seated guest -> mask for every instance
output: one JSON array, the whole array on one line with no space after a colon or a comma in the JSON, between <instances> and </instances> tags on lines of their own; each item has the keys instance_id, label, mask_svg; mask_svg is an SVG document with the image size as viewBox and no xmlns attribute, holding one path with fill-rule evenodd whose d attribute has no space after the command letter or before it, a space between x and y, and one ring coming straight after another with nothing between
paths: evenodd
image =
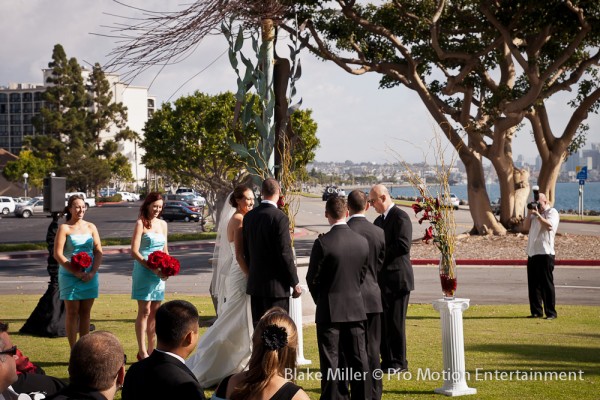
<instances>
[{"instance_id":1,"label":"seated guest","mask_svg":"<svg viewBox=\"0 0 600 400\"><path fill-rule=\"evenodd\" d=\"M33 399L43 399L49 393L54 393L59 388L64 386L64 383L55 378L43 375L27 375L32 378L24 382L19 382L17 372L18 349L12 342L8 333L8 324L0 322L0 400Z\"/></svg>"},{"instance_id":2,"label":"seated guest","mask_svg":"<svg viewBox=\"0 0 600 400\"><path fill-rule=\"evenodd\" d=\"M103 331L98 331L81 337L72 348L68 367L70 383L56 394L47 398L54 400L80 400L84 399L105 400L112 400L119 387L123 384L125 373L125 357L123 348L116 336L109 332Z\"/></svg>"},{"instance_id":3,"label":"seated guest","mask_svg":"<svg viewBox=\"0 0 600 400\"><path fill-rule=\"evenodd\" d=\"M298 340L296 327L293 321L282 308L276 307L266 312L260 320L254 331L252 342L253 348L247 371L240 372L224 379L219 385L212 399L217 400L275 399L280 400L309 400L308 394L288 379L290 375L295 373Z\"/></svg>"},{"instance_id":4,"label":"seated guest","mask_svg":"<svg viewBox=\"0 0 600 400\"><path fill-rule=\"evenodd\" d=\"M199 315L195 306L187 301L176 300L163 303L156 312L156 325L157 347L148 357L132 365L127 372L123 388L122 400L133 400L198 399L205 399L202 389L194 375L185 364L185 359L195 350L198 339L198 323Z\"/></svg>"}]
</instances>

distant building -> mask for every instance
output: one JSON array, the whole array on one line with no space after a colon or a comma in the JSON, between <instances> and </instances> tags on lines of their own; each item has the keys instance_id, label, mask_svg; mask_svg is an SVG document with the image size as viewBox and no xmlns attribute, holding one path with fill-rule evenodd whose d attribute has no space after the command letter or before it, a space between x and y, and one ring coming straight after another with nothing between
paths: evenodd
<instances>
[{"instance_id":1,"label":"distant building","mask_svg":"<svg viewBox=\"0 0 600 400\"><path fill-rule=\"evenodd\" d=\"M46 84L12 83L5 87L0 86L0 147L16 155L21 151L24 137L38 134L32 122L34 117L38 115L43 105L42 94L48 88ZM156 98L149 95L147 87L130 86L120 81L119 76L115 74L106 73L106 77L112 89L112 102L122 102L127 109L127 127L136 132L142 137L145 124L156 108ZM138 148L136 143L126 141L119 144L119 151L129 159L134 177L138 183L145 178L145 167L140 164L143 150ZM113 125L109 130L101 134L101 140L112 139L119 130ZM43 80L46 82L51 73L50 69L43 69ZM82 75L87 81L92 71L83 68Z\"/></svg>"}]
</instances>

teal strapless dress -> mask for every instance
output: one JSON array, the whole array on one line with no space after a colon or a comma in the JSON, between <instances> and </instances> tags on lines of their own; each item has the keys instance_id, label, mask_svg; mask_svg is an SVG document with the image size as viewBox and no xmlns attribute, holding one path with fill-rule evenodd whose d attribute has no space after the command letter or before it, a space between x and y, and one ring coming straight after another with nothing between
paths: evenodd
<instances>
[{"instance_id":1,"label":"teal strapless dress","mask_svg":"<svg viewBox=\"0 0 600 400\"><path fill-rule=\"evenodd\" d=\"M59 268L59 272L58 276L60 297L61 300L81 300L98 298L99 288L99 280L97 272L90 281L84 282L70 272L61 265ZM93 259L93 235L89 234L75 234L67 235L63 253L66 258L70 260L73 255L82 252L86 252ZM85 271L89 273L92 269L93 262Z\"/></svg>"},{"instance_id":2,"label":"teal strapless dress","mask_svg":"<svg viewBox=\"0 0 600 400\"><path fill-rule=\"evenodd\" d=\"M134 263L132 278L132 299L147 301L161 301L164 299L165 285L165 281L161 280L158 276L142 265L136 260ZM164 234L152 232L142 233L139 251L146 261L151 253L158 250L162 251L165 244Z\"/></svg>"}]
</instances>

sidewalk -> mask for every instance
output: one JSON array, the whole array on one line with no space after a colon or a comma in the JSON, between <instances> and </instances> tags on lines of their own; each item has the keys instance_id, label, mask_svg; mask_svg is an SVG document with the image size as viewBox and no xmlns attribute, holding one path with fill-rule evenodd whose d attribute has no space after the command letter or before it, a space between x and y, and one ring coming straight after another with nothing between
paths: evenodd
<instances>
[{"instance_id":1,"label":"sidewalk","mask_svg":"<svg viewBox=\"0 0 600 400\"><path fill-rule=\"evenodd\" d=\"M502 265L521 266L526 265L527 259L521 259L456 259L457 265L488 266L498 266ZM0 252L0 261L4 260L27 259L44 259L48 257L48 250L32 250L30 251L6 252ZM169 249L173 251L178 251L192 249L196 250L201 249L203 250L214 247L214 240L204 240L200 241L186 241L169 243ZM557 259L555 265L558 266L585 266L600 267L600 260L586 259L588 260L574 259L570 260L566 259ZM130 252L130 245L114 245L112 246L103 246L103 255L118 254L125 254ZM412 265L439 265L439 259L415 259L411 259ZM294 235L295 240L315 233L304 228L296 228ZM298 266L308 266L308 257L298 257Z\"/></svg>"}]
</instances>

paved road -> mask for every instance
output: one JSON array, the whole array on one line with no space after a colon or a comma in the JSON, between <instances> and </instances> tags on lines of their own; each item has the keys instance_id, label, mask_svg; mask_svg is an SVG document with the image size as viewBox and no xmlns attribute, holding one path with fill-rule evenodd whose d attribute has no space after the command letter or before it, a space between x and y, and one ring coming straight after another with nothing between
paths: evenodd
<instances>
[{"instance_id":1,"label":"paved road","mask_svg":"<svg viewBox=\"0 0 600 400\"><path fill-rule=\"evenodd\" d=\"M527 304L526 272L523 266L460 266L458 273L458 296L472 299L472 304ZM181 260L182 274L167 281L168 292L208 295L211 273L209 259L212 255L212 242L186 244L171 243L171 252ZM46 290L47 280L45 257L23 259L0 260L0 294L41 294ZM557 290L557 304L571 304L600 305L600 275L597 268L583 267L556 267L555 278ZM303 199L296 219L303 235L295 239L295 246L301 265L305 265L317 232L324 232L329 229L324 216L324 203L319 199ZM132 262L126 246L119 248L107 248L101 269L101 293L118 293L125 294L130 292ZM87 216L98 224L102 237L129 236L139 208L135 206L105 207L91 210ZM411 303L427 303L440 296L440 285L436 266L415 266L416 289L411 295ZM40 240L44 240L48 219L42 218L25 220L5 218L0 223L13 222L7 226L35 221L38 230L44 230ZM199 229L199 225L194 223L169 223L170 232L177 231ZM466 226L471 222L467 211L460 210L457 214L457 222ZM314 306L309 295L303 297L305 313L309 315ZM20 230L15 228L9 236L26 236L28 232L22 225ZM303 279L307 268L301 267L298 272ZM377 216L371 211L367 217L372 220ZM573 225L575 229L582 229L581 224L560 224ZM415 222L416 238L421 235ZM0 310L5 305L0 298ZM6 241L3 229L2 241Z\"/></svg>"},{"instance_id":2,"label":"paved road","mask_svg":"<svg viewBox=\"0 0 600 400\"><path fill-rule=\"evenodd\" d=\"M85 219L95 224L98 228L101 238L114 238L131 237L142 201L130 203L121 203L90 208L86 213ZM47 229L51 221L46 215L35 215L27 219L19 218L11 214L0 219L0 243L33 242L45 241ZM201 231L201 224L194 222L175 221L169 224L169 233L188 233ZM61 218L60 222L65 221Z\"/></svg>"}]
</instances>

